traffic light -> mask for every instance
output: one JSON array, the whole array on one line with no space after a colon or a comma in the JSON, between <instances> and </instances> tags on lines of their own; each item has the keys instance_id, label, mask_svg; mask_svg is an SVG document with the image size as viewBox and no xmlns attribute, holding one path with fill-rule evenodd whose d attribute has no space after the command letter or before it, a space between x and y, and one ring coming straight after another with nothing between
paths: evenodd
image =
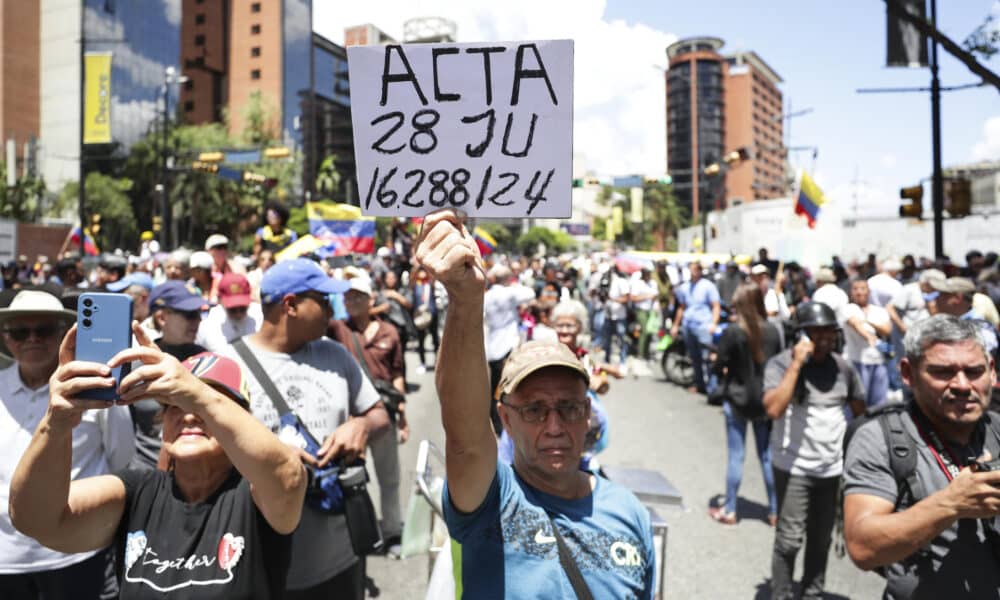
<instances>
[{"instance_id":1,"label":"traffic light","mask_svg":"<svg viewBox=\"0 0 1000 600\"><path fill-rule=\"evenodd\" d=\"M659 175L644 176L644 182L649 183L657 183L666 185L670 185L672 182L672 176L668 174Z\"/></svg>"},{"instance_id":2,"label":"traffic light","mask_svg":"<svg viewBox=\"0 0 1000 600\"><path fill-rule=\"evenodd\" d=\"M971 212L971 181L967 179L951 179L944 181L944 188L945 208L951 217L961 217L968 216Z\"/></svg>"},{"instance_id":3,"label":"traffic light","mask_svg":"<svg viewBox=\"0 0 1000 600\"><path fill-rule=\"evenodd\" d=\"M244 171L242 179L244 183L259 185L266 189L271 189L277 184L277 180L261 174Z\"/></svg>"},{"instance_id":4,"label":"traffic light","mask_svg":"<svg viewBox=\"0 0 1000 600\"><path fill-rule=\"evenodd\" d=\"M286 147L274 147L264 149L263 153L263 157L267 159L271 159L286 158L290 155L290 150Z\"/></svg>"},{"instance_id":5,"label":"traffic light","mask_svg":"<svg viewBox=\"0 0 1000 600\"><path fill-rule=\"evenodd\" d=\"M900 198L910 200L910 203L902 204L899 208L899 216L903 218L909 217L910 218L922 219L923 211L922 203L923 189L922 185L900 188Z\"/></svg>"},{"instance_id":6,"label":"traffic light","mask_svg":"<svg viewBox=\"0 0 1000 600\"><path fill-rule=\"evenodd\" d=\"M222 162L226 155L222 152L203 152L198 155L198 160L202 162Z\"/></svg>"},{"instance_id":7,"label":"traffic light","mask_svg":"<svg viewBox=\"0 0 1000 600\"><path fill-rule=\"evenodd\" d=\"M154 215L152 218L152 228L153 232L158 233L160 232L162 225L162 217L158 215Z\"/></svg>"},{"instance_id":8,"label":"traffic light","mask_svg":"<svg viewBox=\"0 0 1000 600\"><path fill-rule=\"evenodd\" d=\"M721 171L721 166L717 163L713 163L703 169L703 173L707 176L713 176L718 175Z\"/></svg>"},{"instance_id":9,"label":"traffic light","mask_svg":"<svg viewBox=\"0 0 1000 600\"><path fill-rule=\"evenodd\" d=\"M206 172L211 173L217 173L219 169L219 165L213 163L201 161L194 161L191 166L193 170Z\"/></svg>"},{"instance_id":10,"label":"traffic light","mask_svg":"<svg viewBox=\"0 0 1000 600\"><path fill-rule=\"evenodd\" d=\"M731 164L752 159L752 153L750 148L744 146L737 149L726 154L723 159L727 164Z\"/></svg>"},{"instance_id":11,"label":"traffic light","mask_svg":"<svg viewBox=\"0 0 1000 600\"><path fill-rule=\"evenodd\" d=\"M91 235L96 237L100 232L101 226L101 214L93 214L91 217L91 223L89 229Z\"/></svg>"}]
</instances>

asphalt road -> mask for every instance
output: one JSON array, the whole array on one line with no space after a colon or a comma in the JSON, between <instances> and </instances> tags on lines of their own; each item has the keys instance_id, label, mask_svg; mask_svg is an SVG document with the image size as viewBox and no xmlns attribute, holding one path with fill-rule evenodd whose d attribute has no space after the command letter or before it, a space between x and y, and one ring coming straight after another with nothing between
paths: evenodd
<instances>
[{"instance_id":1,"label":"asphalt road","mask_svg":"<svg viewBox=\"0 0 1000 600\"><path fill-rule=\"evenodd\" d=\"M653 505L669 526L665 588L667 598L760 599L770 598L768 587L773 530L766 522L766 499L759 464L749 443L738 511L742 520L735 526L723 526L712 521L705 512L712 501L724 493L726 446L723 416L719 408L708 405L703 398L663 381L658 372L614 382L604 402L610 417L610 447L598 457L604 465L657 470L682 492L685 508ZM407 404L411 423L411 441L400 448L404 513L413 480L418 441L427 438L442 448L444 440L432 373L417 375L410 369L409 381L421 387L409 395ZM379 557L368 558L368 573L383 600L423 598L429 573L426 555L399 560ZM826 580L827 598L880 598L884 581L876 575L860 571L846 558L838 558L831 549ZM407 357L408 366L417 363L412 352ZM377 487L372 485L375 502L378 507ZM796 576L801 576L801 552Z\"/></svg>"}]
</instances>

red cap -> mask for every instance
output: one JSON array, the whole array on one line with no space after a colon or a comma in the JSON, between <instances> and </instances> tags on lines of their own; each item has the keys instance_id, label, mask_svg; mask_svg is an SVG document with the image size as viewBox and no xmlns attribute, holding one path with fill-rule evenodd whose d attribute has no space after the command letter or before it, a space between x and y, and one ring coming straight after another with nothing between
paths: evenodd
<instances>
[{"instance_id":1,"label":"red cap","mask_svg":"<svg viewBox=\"0 0 1000 600\"><path fill-rule=\"evenodd\" d=\"M242 274L229 272L223 275L219 282L218 289L219 302L225 308L243 307L248 306L251 302L251 292L250 285L246 277Z\"/></svg>"},{"instance_id":2,"label":"red cap","mask_svg":"<svg viewBox=\"0 0 1000 600\"><path fill-rule=\"evenodd\" d=\"M225 393L245 408L249 408L248 391L247 382L238 363L231 359L211 352L203 352L185 360L182 365L203 381Z\"/></svg>"}]
</instances>

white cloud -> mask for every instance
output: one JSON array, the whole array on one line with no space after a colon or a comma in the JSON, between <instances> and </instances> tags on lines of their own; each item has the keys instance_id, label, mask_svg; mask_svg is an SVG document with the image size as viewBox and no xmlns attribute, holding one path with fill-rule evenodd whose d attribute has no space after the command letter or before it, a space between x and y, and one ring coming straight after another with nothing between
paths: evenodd
<instances>
[{"instance_id":1,"label":"white cloud","mask_svg":"<svg viewBox=\"0 0 1000 600\"><path fill-rule=\"evenodd\" d=\"M983 126L982 139L975 144L972 149L972 155L974 160L1000 160L1000 115L987 119Z\"/></svg>"},{"instance_id":2,"label":"white cloud","mask_svg":"<svg viewBox=\"0 0 1000 600\"><path fill-rule=\"evenodd\" d=\"M883 168L890 169L894 168L898 163L896 155L892 153L884 153L880 158L880 163Z\"/></svg>"},{"instance_id":3,"label":"white cloud","mask_svg":"<svg viewBox=\"0 0 1000 600\"><path fill-rule=\"evenodd\" d=\"M507 0L494 6L483 6L461 0L388 0L375 3L316 2L313 11L313 26L316 31L342 44L344 27L371 23L397 39L402 39L403 22L410 17L433 15L445 16L456 23L458 42L530 40L535 39L575 39L575 59L574 156L584 162L576 167L606 175L621 175L633 173L663 173L666 165L664 76L653 66L666 64L665 48L677 39L675 35L653 29L646 25L604 20L605 0Z\"/></svg>"},{"instance_id":4,"label":"white cloud","mask_svg":"<svg viewBox=\"0 0 1000 600\"><path fill-rule=\"evenodd\" d=\"M170 24L176 26L181 24L181 0L163 0L163 8L165 17Z\"/></svg>"},{"instance_id":5,"label":"white cloud","mask_svg":"<svg viewBox=\"0 0 1000 600\"><path fill-rule=\"evenodd\" d=\"M167 65L158 61L138 53L133 48L133 44L112 44L107 47L113 54L112 61L113 67L125 70L134 86L153 87L163 84L164 76L164 71ZM123 25L109 16L105 17L101 12L88 7L86 16L88 36L95 39L110 40L126 39Z\"/></svg>"}]
</instances>

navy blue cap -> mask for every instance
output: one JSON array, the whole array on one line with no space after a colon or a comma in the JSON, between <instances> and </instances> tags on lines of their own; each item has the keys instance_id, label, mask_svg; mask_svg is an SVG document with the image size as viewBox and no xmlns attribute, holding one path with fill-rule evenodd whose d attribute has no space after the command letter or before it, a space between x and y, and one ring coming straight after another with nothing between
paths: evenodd
<instances>
[{"instance_id":1,"label":"navy blue cap","mask_svg":"<svg viewBox=\"0 0 1000 600\"><path fill-rule=\"evenodd\" d=\"M149 298L149 305L151 310L166 308L179 311L190 311L201 310L206 303L195 287L182 281L170 280L153 288Z\"/></svg>"},{"instance_id":2,"label":"navy blue cap","mask_svg":"<svg viewBox=\"0 0 1000 600\"><path fill-rule=\"evenodd\" d=\"M144 272L137 271L129 274L117 281L110 283L105 286L108 291L113 292L118 292L123 291L133 285L139 285L151 291L154 286L153 280L151 276Z\"/></svg>"},{"instance_id":3,"label":"navy blue cap","mask_svg":"<svg viewBox=\"0 0 1000 600\"><path fill-rule=\"evenodd\" d=\"M329 294L346 292L350 287L350 283L345 280L332 279L313 261L301 258L297 258L277 263L265 272L260 285L260 295L262 303L266 305L278 302L287 294L298 294L309 291L313 291Z\"/></svg>"}]
</instances>

